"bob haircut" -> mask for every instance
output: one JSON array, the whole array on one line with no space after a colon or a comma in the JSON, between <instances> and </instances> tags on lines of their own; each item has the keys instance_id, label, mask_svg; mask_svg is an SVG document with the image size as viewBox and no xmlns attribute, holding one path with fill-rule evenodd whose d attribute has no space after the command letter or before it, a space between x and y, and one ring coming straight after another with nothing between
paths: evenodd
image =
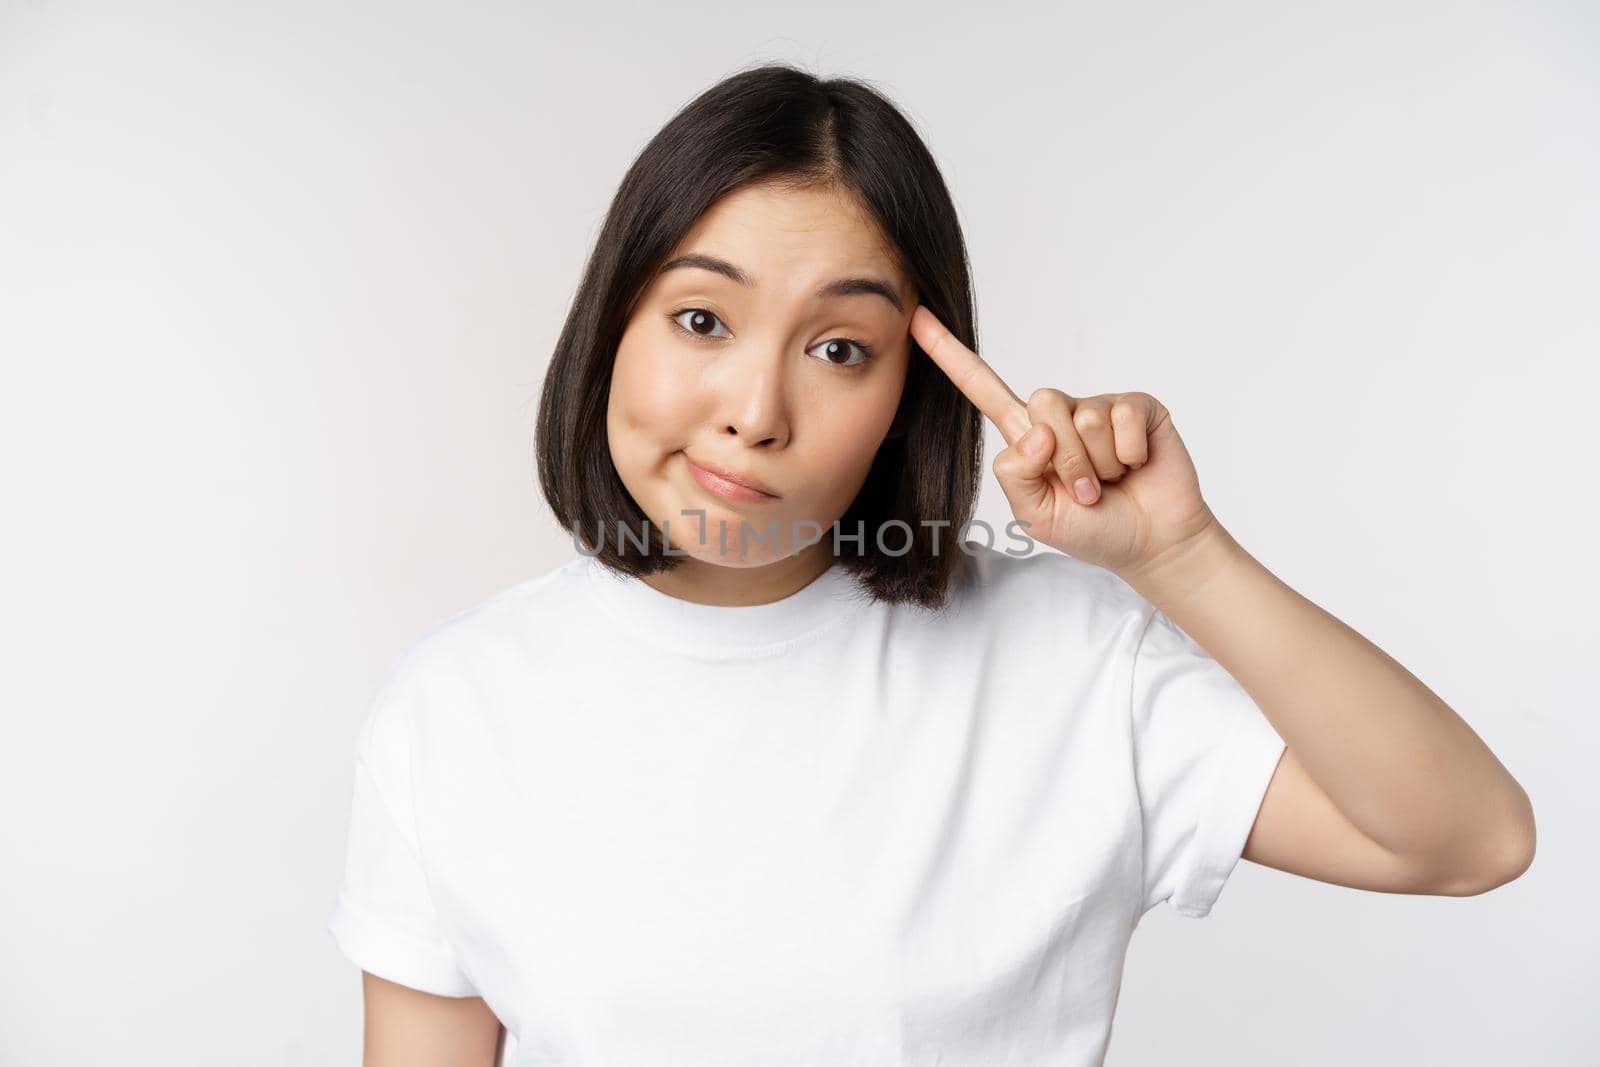
<instances>
[{"instance_id":1,"label":"bob haircut","mask_svg":"<svg viewBox=\"0 0 1600 1067\"><path fill-rule=\"evenodd\" d=\"M535 448L541 489L558 522L584 551L615 571L639 576L676 567L684 554L665 555L669 544L628 493L610 458L606 416L615 355L633 307L672 249L713 201L749 183L791 188L836 187L852 194L883 231L920 300L966 345L977 350L969 262L953 202L934 160L905 115L869 85L856 79L822 79L789 64L769 64L736 72L690 101L651 139L630 167L615 193L542 384ZM955 566L969 554L960 544L981 486L984 441L981 413L911 339L907 375L893 434L883 442L856 497L836 525L835 557L874 599L942 609Z\"/></svg>"}]
</instances>

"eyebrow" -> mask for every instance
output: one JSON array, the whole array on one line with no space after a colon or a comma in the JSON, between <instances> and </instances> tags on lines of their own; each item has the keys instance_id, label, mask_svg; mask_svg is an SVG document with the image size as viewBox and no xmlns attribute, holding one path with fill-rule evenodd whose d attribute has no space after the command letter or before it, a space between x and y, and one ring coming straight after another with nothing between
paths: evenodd
<instances>
[{"instance_id":1,"label":"eyebrow","mask_svg":"<svg viewBox=\"0 0 1600 1067\"><path fill-rule=\"evenodd\" d=\"M889 301L897 311L903 312L903 302L892 285L877 277L848 277L829 282L816 290L815 297L822 298L857 295L878 295ZM693 267L715 272L743 286L751 287L756 284L748 273L726 260L703 253L689 253L672 259L662 266L658 274L674 269Z\"/></svg>"}]
</instances>

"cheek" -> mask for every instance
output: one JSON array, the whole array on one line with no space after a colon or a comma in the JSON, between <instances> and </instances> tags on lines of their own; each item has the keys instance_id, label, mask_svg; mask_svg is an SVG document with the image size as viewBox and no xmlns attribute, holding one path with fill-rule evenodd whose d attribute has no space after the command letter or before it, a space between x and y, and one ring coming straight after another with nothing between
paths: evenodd
<instances>
[{"instance_id":1,"label":"cheek","mask_svg":"<svg viewBox=\"0 0 1600 1067\"><path fill-rule=\"evenodd\" d=\"M679 436L690 423L695 407L693 384L681 370L672 366L672 361L653 354L646 347L625 345L619 349L613 373L608 410L609 427L615 441L622 435L647 435L669 438Z\"/></svg>"},{"instance_id":2,"label":"cheek","mask_svg":"<svg viewBox=\"0 0 1600 1067\"><path fill-rule=\"evenodd\" d=\"M849 489L859 479L865 476L886 436L895 414L899 395L897 390L890 395L852 398L831 404L826 415L826 433L816 436L812 458L817 467L844 476L831 483Z\"/></svg>"},{"instance_id":3,"label":"cheek","mask_svg":"<svg viewBox=\"0 0 1600 1067\"><path fill-rule=\"evenodd\" d=\"M829 446L842 458L853 458L861 462L869 462L881 443L893 414L893 408L883 412L876 406L846 406L834 413L830 420Z\"/></svg>"}]
</instances>

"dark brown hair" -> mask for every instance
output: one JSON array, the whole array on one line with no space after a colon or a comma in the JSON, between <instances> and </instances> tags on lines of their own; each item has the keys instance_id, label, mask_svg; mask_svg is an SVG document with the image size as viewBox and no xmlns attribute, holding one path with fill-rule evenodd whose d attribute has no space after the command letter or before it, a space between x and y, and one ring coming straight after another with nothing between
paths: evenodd
<instances>
[{"instance_id":1,"label":"dark brown hair","mask_svg":"<svg viewBox=\"0 0 1600 1067\"><path fill-rule=\"evenodd\" d=\"M747 184L772 183L795 188L834 186L852 193L883 230L921 301L965 344L977 351L975 313L965 244L951 196L931 155L908 119L876 89L857 79L822 79L789 64L768 64L734 73L689 102L651 139L624 175L609 208L544 379L536 427L536 457L541 488L558 522L589 553L613 569L639 576L675 567L683 556L663 553L668 544L627 491L611 460L605 419L615 354L634 304L669 254L705 210L719 198ZM896 424L904 431L884 441L857 496L838 522L843 549L836 557L876 599L941 608L954 568L966 555L956 540L971 516L982 481L983 416L911 339L910 361ZM882 539L899 556L880 551L878 530L897 519ZM638 540L612 535L620 521Z\"/></svg>"}]
</instances>

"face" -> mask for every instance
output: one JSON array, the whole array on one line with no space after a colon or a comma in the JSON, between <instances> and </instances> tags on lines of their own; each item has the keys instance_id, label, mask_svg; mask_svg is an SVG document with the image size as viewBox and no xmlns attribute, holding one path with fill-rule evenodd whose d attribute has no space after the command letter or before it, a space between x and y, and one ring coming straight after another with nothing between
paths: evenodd
<instances>
[{"instance_id":1,"label":"face","mask_svg":"<svg viewBox=\"0 0 1600 1067\"><path fill-rule=\"evenodd\" d=\"M832 527L858 492L895 419L907 373L910 319L918 299L877 226L848 195L833 189L798 191L747 185L713 204L674 248L635 306L616 354L607 418L611 456L623 483L640 507L686 557L683 562L749 569L788 559L800 551L832 555ZM718 471L766 491L753 491L717 477Z\"/></svg>"}]
</instances>

